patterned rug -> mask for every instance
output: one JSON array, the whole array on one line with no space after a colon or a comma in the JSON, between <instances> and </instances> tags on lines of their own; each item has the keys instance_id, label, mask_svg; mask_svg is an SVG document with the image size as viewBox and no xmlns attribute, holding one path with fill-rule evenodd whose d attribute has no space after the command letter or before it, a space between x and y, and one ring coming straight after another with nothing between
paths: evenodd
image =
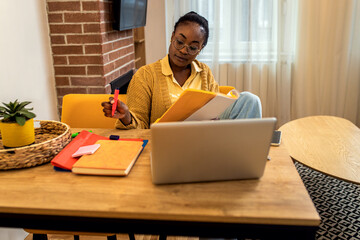
<instances>
[{"instance_id":1,"label":"patterned rug","mask_svg":"<svg viewBox=\"0 0 360 240\"><path fill-rule=\"evenodd\" d=\"M316 234L316 239L320 240L335 239L347 239L351 240L360 239L360 185L350 183L340 180L334 178L313 170L296 161L295 165L304 183L321 218L321 222L320 227Z\"/></svg>"}]
</instances>

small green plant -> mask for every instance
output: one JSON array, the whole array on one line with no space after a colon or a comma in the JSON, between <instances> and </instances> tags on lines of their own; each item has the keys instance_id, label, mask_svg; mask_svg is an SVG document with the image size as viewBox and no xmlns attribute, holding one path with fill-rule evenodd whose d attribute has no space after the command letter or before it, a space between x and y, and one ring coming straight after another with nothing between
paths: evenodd
<instances>
[{"instance_id":1,"label":"small green plant","mask_svg":"<svg viewBox=\"0 0 360 240\"><path fill-rule=\"evenodd\" d=\"M13 123L17 123L21 126L23 126L27 120L36 117L36 115L32 112L33 108L26 108L24 107L31 103L31 102L27 101L23 102L18 102L18 100L13 101L15 102L11 102L7 104L3 102L2 104L5 106L0 106L0 118L4 118L0 121L4 122Z\"/></svg>"}]
</instances>

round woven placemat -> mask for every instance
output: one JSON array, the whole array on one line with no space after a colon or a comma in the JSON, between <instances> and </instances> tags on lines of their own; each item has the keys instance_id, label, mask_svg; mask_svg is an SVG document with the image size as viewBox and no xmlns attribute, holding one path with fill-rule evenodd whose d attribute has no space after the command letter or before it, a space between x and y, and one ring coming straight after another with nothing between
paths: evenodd
<instances>
[{"instance_id":1,"label":"round woven placemat","mask_svg":"<svg viewBox=\"0 0 360 240\"><path fill-rule=\"evenodd\" d=\"M71 140L71 134L70 127L66 124L57 121L45 120L38 121L34 121L40 123L40 127L35 129L35 143L28 146L21 147L17 148L12 148L4 149L2 142L1 133L0 136L0 170L4 170L13 169L33 167L34 166L49 162L52 158L62 150Z\"/></svg>"}]
</instances>

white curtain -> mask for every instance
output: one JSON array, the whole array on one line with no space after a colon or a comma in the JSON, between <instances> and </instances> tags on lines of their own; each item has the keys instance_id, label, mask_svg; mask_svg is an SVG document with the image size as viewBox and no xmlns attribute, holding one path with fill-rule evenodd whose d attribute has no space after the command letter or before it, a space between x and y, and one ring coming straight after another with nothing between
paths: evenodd
<instances>
[{"instance_id":1,"label":"white curtain","mask_svg":"<svg viewBox=\"0 0 360 240\"><path fill-rule=\"evenodd\" d=\"M360 126L360 0L203 0L167 0L167 27L168 45L175 21L184 14L193 10L204 16L209 21L210 33L209 43L197 58L201 61L207 63L211 68L216 79L220 85L230 85L241 91L249 91L259 96L262 102L264 117L274 116L278 118L278 127L290 120L311 115L333 115L345 118Z\"/></svg>"},{"instance_id":2,"label":"white curtain","mask_svg":"<svg viewBox=\"0 0 360 240\"><path fill-rule=\"evenodd\" d=\"M301 0L299 6L298 36L297 43L292 94L293 98L292 105L292 118L297 118L312 115L330 115L343 117L351 121L360 127L360 2L357 0L337 0L333 1L323 0Z\"/></svg>"}]
</instances>

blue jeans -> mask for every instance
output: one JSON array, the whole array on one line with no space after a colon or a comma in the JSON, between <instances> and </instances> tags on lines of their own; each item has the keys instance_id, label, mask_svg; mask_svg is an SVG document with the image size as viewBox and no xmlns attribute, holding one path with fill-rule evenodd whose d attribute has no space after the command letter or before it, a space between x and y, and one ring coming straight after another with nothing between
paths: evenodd
<instances>
[{"instance_id":1,"label":"blue jeans","mask_svg":"<svg viewBox=\"0 0 360 240\"><path fill-rule=\"evenodd\" d=\"M241 92L239 98L224 111L219 117L221 119L233 119L254 118L261 118L262 116L262 111L261 102L258 96L255 95L249 92L244 91L246 92Z\"/></svg>"}]
</instances>

